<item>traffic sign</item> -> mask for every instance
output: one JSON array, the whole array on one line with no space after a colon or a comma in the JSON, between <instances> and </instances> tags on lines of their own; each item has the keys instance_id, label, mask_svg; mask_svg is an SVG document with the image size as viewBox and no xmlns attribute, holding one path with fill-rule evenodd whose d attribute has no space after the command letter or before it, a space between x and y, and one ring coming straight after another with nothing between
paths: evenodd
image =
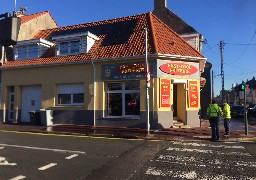
<instances>
[{"instance_id":1,"label":"traffic sign","mask_svg":"<svg viewBox=\"0 0 256 180\"><path fill-rule=\"evenodd\" d=\"M246 91L250 91L249 85L246 85L245 89Z\"/></svg>"}]
</instances>

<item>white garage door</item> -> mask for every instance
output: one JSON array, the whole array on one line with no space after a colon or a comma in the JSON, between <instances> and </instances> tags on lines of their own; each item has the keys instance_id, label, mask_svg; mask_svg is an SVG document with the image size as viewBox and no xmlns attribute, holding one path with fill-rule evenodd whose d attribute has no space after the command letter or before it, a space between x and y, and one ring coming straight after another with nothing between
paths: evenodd
<instances>
[{"instance_id":1,"label":"white garage door","mask_svg":"<svg viewBox=\"0 0 256 180\"><path fill-rule=\"evenodd\" d=\"M21 116L21 122L30 122L30 118L29 113L31 111L37 110L40 110L41 106L41 97L42 93L41 86L24 86L26 87L22 87L22 99Z\"/></svg>"}]
</instances>

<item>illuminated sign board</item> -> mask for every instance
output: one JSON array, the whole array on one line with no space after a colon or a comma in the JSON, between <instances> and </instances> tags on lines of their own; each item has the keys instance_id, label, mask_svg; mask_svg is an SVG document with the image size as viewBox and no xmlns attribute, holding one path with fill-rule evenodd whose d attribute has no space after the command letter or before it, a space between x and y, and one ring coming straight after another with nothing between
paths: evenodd
<instances>
[{"instance_id":1,"label":"illuminated sign board","mask_svg":"<svg viewBox=\"0 0 256 180\"><path fill-rule=\"evenodd\" d=\"M131 62L127 63L122 63L110 64L106 64L102 65L101 72L102 81L103 80L109 80L128 79L139 79L146 78L146 66L145 62ZM153 76L153 72L150 68L154 66L150 64L151 62L149 64L150 71L150 76Z\"/></svg>"},{"instance_id":2,"label":"illuminated sign board","mask_svg":"<svg viewBox=\"0 0 256 180\"><path fill-rule=\"evenodd\" d=\"M161 91L160 100L161 102L160 103L161 107L170 107L170 100L171 92L170 94L171 87L170 89L171 83L172 82L168 79L161 79L160 82L160 93Z\"/></svg>"},{"instance_id":3,"label":"illuminated sign board","mask_svg":"<svg viewBox=\"0 0 256 180\"><path fill-rule=\"evenodd\" d=\"M200 78L199 63L197 62L183 62L179 61L163 60L157 60L157 77L160 78L166 78L185 79L196 79Z\"/></svg>"},{"instance_id":4,"label":"illuminated sign board","mask_svg":"<svg viewBox=\"0 0 256 180\"><path fill-rule=\"evenodd\" d=\"M190 81L188 82L189 98L189 107L192 108L199 108L199 96L198 85L197 81Z\"/></svg>"},{"instance_id":5,"label":"illuminated sign board","mask_svg":"<svg viewBox=\"0 0 256 180\"><path fill-rule=\"evenodd\" d=\"M163 71L165 73L173 75L190 75L195 73L198 72L198 68L197 68L194 66L190 64L180 63L167 63L165 64L164 64L159 67L161 71Z\"/></svg>"}]
</instances>

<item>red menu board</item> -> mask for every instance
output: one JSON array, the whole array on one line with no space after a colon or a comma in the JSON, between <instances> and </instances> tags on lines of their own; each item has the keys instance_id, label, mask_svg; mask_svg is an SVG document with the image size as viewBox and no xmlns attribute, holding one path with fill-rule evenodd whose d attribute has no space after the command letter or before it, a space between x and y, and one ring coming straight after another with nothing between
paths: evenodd
<instances>
[{"instance_id":1,"label":"red menu board","mask_svg":"<svg viewBox=\"0 0 256 180\"><path fill-rule=\"evenodd\" d=\"M198 85L197 81L189 81L189 86L188 84L189 92L189 107L194 108L198 108L199 106L199 98Z\"/></svg>"},{"instance_id":2,"label":"red menu board","mask_svg":"<svg viewBox=\"0 0 256 180\"><path fill-rule=\"evenodd\" d=\"M170 107L170 88L171 84L169 79L160 79L160 88L161 96L160 101L161 101L160 103L161 107Z\"/></svg>"}]
</instances>

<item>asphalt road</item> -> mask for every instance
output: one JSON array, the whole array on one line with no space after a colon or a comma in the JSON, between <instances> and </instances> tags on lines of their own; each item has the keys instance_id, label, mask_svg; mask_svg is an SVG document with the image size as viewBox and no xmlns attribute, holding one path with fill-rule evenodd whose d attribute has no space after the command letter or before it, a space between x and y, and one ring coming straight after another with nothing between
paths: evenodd
<instances>
[{"instance_id":1,"label":"asphalt road","mask_svg":"<svg viewBox=\"0 0 256 180\"><path fill-rule=\"evenodd\" d=\"M256 143L248 143L200 142L184 142L132 140L118 139L97 138L73 136L67 136L7 132L0 132L0 180L10 179L14 180L27 179L35 179L39 180L44 179L63 179L61 180L70 179L104 179L108 180L117 179L139 179L212 179L245 179L256 180Z\"/></svg>"},{"instance_id":2,"label":"asphalt road","mask_svg":"<svg viewBox=\"0 0 256 180\"><path fill-rule=\"evenodd\" d=\"M22 179L50 179L70 179L85 179L89 176L93 177L95 172L98 170L102 170L102 167L107 167L112 165L116 166L116 164L111 163L117 161L129 167L121 174L117 172L115 168L113 174L118 174L118 178L126 178L135 171L139 164L144 164L148 159L152 158L158 152L159 142L149 142L142 140L132 140L116 139L96 138L72 136L65 136L38 134L19 133L7 132L0 132L0 180L11 179L17 180ZM132 152L141 157L133 159L133 157L123 158ZM148 153L141 156L139 150L146 150ZM126 159L126 162L120 162L120 159Z\"/></svg>"}]
</instances>

